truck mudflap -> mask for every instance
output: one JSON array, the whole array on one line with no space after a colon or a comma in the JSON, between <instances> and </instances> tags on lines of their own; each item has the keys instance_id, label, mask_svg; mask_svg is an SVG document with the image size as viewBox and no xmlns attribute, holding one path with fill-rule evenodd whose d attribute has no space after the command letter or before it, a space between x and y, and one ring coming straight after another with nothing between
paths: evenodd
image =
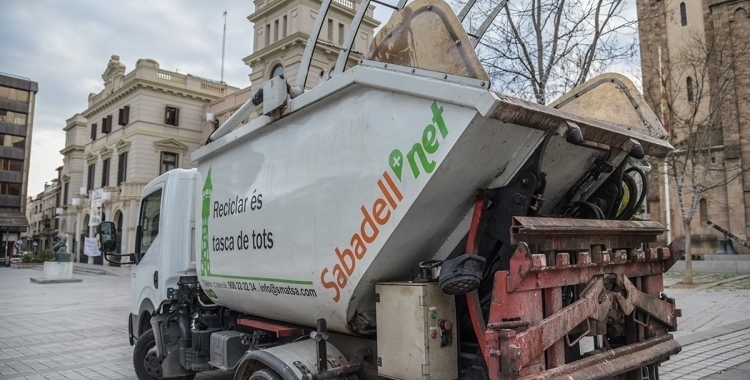
<instances>
[{"instance_id":1,"label":"truck mudflap","mask_svg":"<svg viewBox=\"0 0 750 380\"><path fill-rule=\"evenodd\" d=\"M466 295L470 320L488 370L489 379L592 379L619 378L658 379L658 364L680 351L680 347L669 332L676 330L680 310L675 308L675 301L664 296L662 275L680 258L684 250L683 240L677 240L668 247L648 248L665 229L658 222L530 217L513 217L511 229L511 239L516 248L511 257L509 270L496 271L492 280L492 296L488 307L482 304L477 289ZM467 254L477 254L479 238L484 228L482 214L486 208L484 199L478 196L467 243ZM587 336L594 337L595 349L581 356L580 342Z\"/></svg>"}]
</instances>

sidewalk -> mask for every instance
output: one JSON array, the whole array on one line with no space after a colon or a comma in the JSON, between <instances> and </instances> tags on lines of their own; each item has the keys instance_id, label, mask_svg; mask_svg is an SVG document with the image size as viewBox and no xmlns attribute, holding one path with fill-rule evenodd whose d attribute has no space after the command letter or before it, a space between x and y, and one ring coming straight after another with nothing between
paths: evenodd
<instances>
[{"instance_id":1,"label":"sidewalk","mask_svg":"<svg viewBox=\"0 0 750 380\"><path fill-rule=\"evenodd\" d=\"M129 277L131 273L130 267L121 267L107 266L73 262L74 274L78 273L96 275L108 275ZM43 263L34 263L30 264L21 264L24 268L42 270L43 268ZM16 264L10 265L15 268Z\"/></svg>"},{"instance_id":2,"label":"sidewalk","mask_svg":"<svg viewBox=\"0 0 750 380\"><path fill-rule=\"evenodd\" d=\"M77 269L84 271L91 272L89 273L104 272L101 274L129 277L131 274L131 267L119 267L98 265L92 264L78 263L74 263L74 271Z\"/></svg>"},{"instance_id":3,"label":"sidewalk","mask_svg":"<svg viewBox=\"0 0 750 380\"><path fill-rule=\"evenodd\" d=\"M130 380L135 378L132 367L132 349L127 340L127 316L130 311L130 269L76 263L74 269L83 282L40 286L29 282L29 277L34 275L35 269L0 268L0 285L5 291L0 297L0 379L89 379ZM750 379L750 276L718 274L695 274L696 285L689 287L681 284L682 275L669 273L665 275L666 295L675 298L685 317L678 319L678 331L674 334L683 350L659 367L661 379L709 379L713 380ZM232 375L215 371L201 374L196 379L232 380Z\"/></svg>"},{"instance_id":4,"label":"sidewalk","mask_svg":"<svg viewBox=\"0 0 750 380\"><path fill-rule=\"evenodd\" d=\"M701 379L750 379L750 289L750 275L696 274L694 278L695 285L691 287L681 284L682 274L669 273L665 277L665 293L675 298L685 317L678 320L678 331L674 333L676 339L682 346L682 351L663 364L659 370L661 379L684 379L688 380Z\"/></svg>"}]
</instances>

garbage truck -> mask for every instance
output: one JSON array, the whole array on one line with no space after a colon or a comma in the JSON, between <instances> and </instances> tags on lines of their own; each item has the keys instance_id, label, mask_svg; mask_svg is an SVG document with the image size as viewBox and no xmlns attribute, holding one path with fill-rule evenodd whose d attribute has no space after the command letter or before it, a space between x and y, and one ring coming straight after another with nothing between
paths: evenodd
<instances>
[{"instance_id":1,"label":"garbage truck","mask_svg":"<svg viewBox=\"0 0 750 380\"><path fill-rule=\"evenodd\" d=\"M683 253L683 243L656 244L665 229L655 221L634 220L648 191L648 159L664 158L672 150L662 125L627 78L614 74L593 78L547 107L491 91L489 78L473 48L481 33L468 34L451 8L441 0L417 0L398 8L356 66L344 70L356 29L348 34L330 79L308 89L305 82L316 37L311 37L294 84L277 75L226 121L192 157L198 169L176 169L159 176L144 188L140 202L133 254L114 254L118 236L111 221L98 225L101 248L107 259L132 263L132 308L128 319L135 371L139 379L191 379L199 372L222 369L243 380L357 379L658 379L658 365L681 350L673 336L681 310L663 292L663 275ZM323 0L311 35L318 36L331 0ZM369 3L362 0L352 25L357 25ZM259 117L241 123L253 111Z\"/></svg>"}]
</instances>

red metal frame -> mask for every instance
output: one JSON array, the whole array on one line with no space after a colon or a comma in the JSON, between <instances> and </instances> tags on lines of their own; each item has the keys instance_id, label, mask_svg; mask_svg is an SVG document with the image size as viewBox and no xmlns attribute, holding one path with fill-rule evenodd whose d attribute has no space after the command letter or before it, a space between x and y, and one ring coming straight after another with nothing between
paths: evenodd
<instances>
[{"instance_id":1,"label":"red metal frame","mask_svg":"<svg viewBox=\"0 0 750 380\"><path fill-rule=\"evenodd\" d=\"M574 373L599 378L635 370L640 371L640 367L665 360L681 348L667 332L676 330L676 317L681 315L673 300L662 297L663 283L661 274L675 263L682 248L678 242L668 248L640 249L640 242L653 241L664 229L654 222L640 222L517 217L511 232L517 248L510 261L510 270L495 272L493 291L488 320L483 319L477 290L466 295L471 322L492 379L542 379ZM598 366L588 358L565 363L565 344L574 345L575 341L569 334L581 334L579 339L585 336L607 335L607 313L613 309L625 314L626 346L605 350L595 356L617 361L618 366ZM483 197L477 196L465 254L477 254L485 204ZM577 300L563 307L563 287L573 286L578 292ZM605 288L604 278L616 280L617 287ZM537 252L532 252L525 240L532 242ZM605 337L605 347L609 348L609 343Z\"/></svg>"},{"instance_id":2,"label":"red metal frame","mask_svg":"<svg viewBox=\"0 0 750 380\"><path fill-rule=\"evenodd\" d=\"M270 332L275 333L277 338L284 337L305 335L304 329L291 327L267 322L247 318L241 317L237 319L237 324L245 326Z\"/></svg>"}]
</instances>

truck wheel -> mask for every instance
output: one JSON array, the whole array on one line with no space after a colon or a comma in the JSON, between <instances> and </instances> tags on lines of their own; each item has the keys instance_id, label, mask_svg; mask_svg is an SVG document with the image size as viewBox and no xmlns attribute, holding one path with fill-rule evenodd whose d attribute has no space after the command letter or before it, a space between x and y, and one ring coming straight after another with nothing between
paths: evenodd
<instances>
[{"instance_id":1,"label":"truck wheel","mask_svg":"<svg viewBox=\"0 0 750 380\"><path fill-rule=\"evenodd\" d=\"M161 366L157 358L155 343L155 338L153 330L149 329L140 336L136 342L134 349L133 362L136 375L139 380L149 380L164 379L161 375ZM192 380L196 374L192 374L171 379L180 380Z\"/></svg>"},{"instance_id":2,"label":"truck wheel","mask_svg":"<svg viewBox=\"0 0 750 380\"><path fill-rule=\"evenodd\" d=\"M253 373L250 377L249 380L283 380L281 376L280 376L275 372L269 369L263 369Z\"/></svg>"}]
</instances>

